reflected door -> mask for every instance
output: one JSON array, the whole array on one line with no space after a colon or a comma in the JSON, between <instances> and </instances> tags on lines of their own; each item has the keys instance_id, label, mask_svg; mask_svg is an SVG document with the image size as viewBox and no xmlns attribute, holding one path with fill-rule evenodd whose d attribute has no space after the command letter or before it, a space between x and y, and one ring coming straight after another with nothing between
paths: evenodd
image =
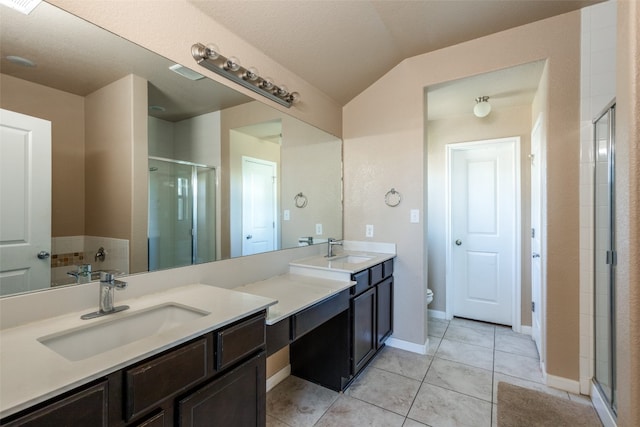
<instances>
[{"instance_id":1,"label":"reflected door","mask_svg":"<svg viewBox=\"0 0 640 427\"><path fill-rule=\"evenodd\" d=\"M614 125L615 107L613 106L604 112L594 123L595 156L594 235L594 313L595 365L595 380L614 411L616 406L615 367L615 271L616 262L615 239L615 220L614 207L615 199L614 188L615 178Z\"/></svg>"},{"instance_id":2,"label":"reflected door","mask_svg":"<svg viewBox=\"0 0 640 427\"><path fill-rule=\"evenodd\" d=\"M0 284L0 295L4 295L29 291L49 287L50 282L51 220L51 123L45 120L1 109L0 114Z\"/></svg>"},{"instance_id":3,"label":"reflected door","mask_svg":"<svg viewBox=\"0 0 640 427\"><path fill-rule=\"evenodd\" d=\"M276 163L269 161L243 156L243 164L242 168L243 178L243 202L242 206L243 220L243 234L242 255L250 255L274 250L276 239L276 214L277 210L276 195Z\"/></svg>"}]
</instances>

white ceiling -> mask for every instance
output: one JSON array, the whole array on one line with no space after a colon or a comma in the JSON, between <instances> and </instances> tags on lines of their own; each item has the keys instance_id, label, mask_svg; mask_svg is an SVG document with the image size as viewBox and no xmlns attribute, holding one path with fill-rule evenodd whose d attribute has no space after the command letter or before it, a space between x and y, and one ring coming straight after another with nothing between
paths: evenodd
<instances>
[{"instance_id":1,"label":"white ceiling","mask_svg":"<svg viewBox=\"0 0 640 427\"><path fill-rule=\"evenodd\" d=\"M217 0L187 0L203 12L251 44L331 97L341 105L345 104L404 59L587 6L602 0L349 0L263 0L259 1ZM218 46L225 55L234 55L224 50L224 46Z\"/></svg>"}]
</instances>

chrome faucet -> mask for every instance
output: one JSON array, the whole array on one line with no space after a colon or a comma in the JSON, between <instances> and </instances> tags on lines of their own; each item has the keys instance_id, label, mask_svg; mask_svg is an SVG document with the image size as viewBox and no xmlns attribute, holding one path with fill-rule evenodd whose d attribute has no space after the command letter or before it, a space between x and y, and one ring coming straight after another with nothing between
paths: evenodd
<instances>
[{"instance_id":1,"label":"chrome faucet","mask_svg":"<svg viewBox=\"0 0 640 427\"><path fill-rule=\"evenodd\" d=\"M327 242L328 244L328 248L326 257L329 258L333 257L334 256L333 251L333 246L337 245L341 246L342 244L342 242L337 240L333 238L329 238Z\"/></svg>"},{"instance_id":2,"label":"chrome faucet","mask_svg":"<svg viewBox=\"0 0 640 427\"><path fill-rule=\"evenodd\" d=\"M81 316L81 318L85 320L103 316L125 310L129 308L129 306L125 305L114 307L114 289L121 290L126 288L127 283L119 280L116 280L114 274L106 272L100 272L100 292L99 309L98 311L89 313Z\"/></svg>"}]
</instances>

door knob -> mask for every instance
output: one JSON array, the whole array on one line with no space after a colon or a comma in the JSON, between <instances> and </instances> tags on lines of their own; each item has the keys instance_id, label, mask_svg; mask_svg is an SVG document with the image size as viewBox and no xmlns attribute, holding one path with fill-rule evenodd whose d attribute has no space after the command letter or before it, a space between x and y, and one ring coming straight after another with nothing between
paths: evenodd
<instances>
[{"instance_id":1,"label":"door knob","mask_svg":"<svg viewBox=\"0 0 640 427\"><path fill-rule=\"evenodd\" d=\"M246 238L247 240L252 239L253 236L251 235L247 235Z\"/></svg>"},{"instance_id":2,"label":"door knob","mask_svg":"<svg viewBox=\"0 0 640 427\"><path fill-rule=\"evenodd\" d=\"M456 245L459 246L463 243L462 242L460 239L457 239L455 242Z\"/></svg>"},{"instance_id":3,"label":"door knob","mask_svg":"<svg viewBox=\"0 0 640 427\"><path fill-rule=\"evenodd\" d=\"M49 258L50 254L50 253L45 251L41 251L37 254L37 258L43 260Z\"/></svg>"},{"instance_id":4,"label":"door knob","mask_svg":"<svg viewBox=\"0 0 640 427\"><path fill-rule=\"evenodd\" d=\"M532 257L535 258L540 258L540 254L536 253L533 253Z\"/></svg>"}]
</instances>

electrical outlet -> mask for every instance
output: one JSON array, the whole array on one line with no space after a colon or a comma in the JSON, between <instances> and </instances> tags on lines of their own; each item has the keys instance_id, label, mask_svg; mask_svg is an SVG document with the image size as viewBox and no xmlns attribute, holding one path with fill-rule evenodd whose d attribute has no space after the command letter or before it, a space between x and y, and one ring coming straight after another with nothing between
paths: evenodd
<instances>
[{"instance_id":1,"label":"electrical outlet","mask_svg":"<svg viewBox=\"0 0 640 427\"><path fill-rule=\"evenodd\" d=\"M410 214L410 222L413 223L419 223L419 209L411 209Z\"/></svg>"},{"instance_id":2,"label":"electrical outlet","mask_svg":"<svg viewBox=\"0 0 640 427\"><path fill-rule=\"evenodd\" d=\"M286 209L288 210L284 210L283 215L283 220L288 221L290 220L290 210Z\"/></svg>"},{"instance_id":3,"label":"electrical outlet","mask_svg":"<svg viewBox=\"0 0 640 427\"><path fill-rule=\"evenodd\" d=\"M322 235L323 233L323 228L322 224L316 224L316 235Z\"/></svg>"},{"instance_id":4,"label":"electrical outlet","mask_svg":"<svg viewBox=\"0 0 640 427\"><path fill-rule=\"evenodd\" d=\"M370 224L367 224L366 227L366 237L373 237L374 235L374 226Z\"/></svg>"}]
</instances>

